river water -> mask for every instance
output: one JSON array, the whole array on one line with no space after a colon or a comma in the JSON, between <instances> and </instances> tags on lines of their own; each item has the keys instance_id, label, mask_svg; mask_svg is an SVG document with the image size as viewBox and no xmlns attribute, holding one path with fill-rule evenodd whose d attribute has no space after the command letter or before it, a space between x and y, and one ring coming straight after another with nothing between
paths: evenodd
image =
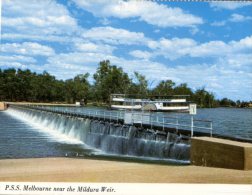
<instances>
[{"instance_id":1,"label":"river water","mask_svg":"<svg viewBox=\"0 0 252 195\"><path fill-rule=\"evenodd\" d=\"M211 109L198 109L198 113L196 117L205 119L203 118L209 119L213 121L213 133L225 135L234 137L247 138L252 139L252 109L242 108L213 108Z\"/></svg>"},{"instance_id":2,"label":"river water","mask_svg":"<svg viewBox=\"0 0 252 195\"><path fill-rule=\"evenodd\" d=\"M65 130L59 131L52 131L51 129L60 128L60 123L50 127L50 117L45 124L41 119L39 119L33 116L33 120L14 112L11 109L0 113L0 158L17 158L40 157L74 156L90 157L115 158L132 160L166 162L173 163L171 162L185 163L189 162L188 155L185 155L183 151L188 152L188 145L183 143L171 144L169 146L169 154L164 153L167 149L167 145L161 137L158 141L155 137L155 141L149 139L140 142L135 140L128 141L122 136L117 133L121 130L116 130L117 127L113 127L115 132L113 135L104 137L107 141L106 143L102 143L101 139L103 139L100 134L97 138L99 132L95 132L87 135L88 139L88 146L83 139L85 138L79 139L83 135L76 135L74 134L76 126L68 127L72 129L67 134ZM213 132L220 134L237 137L248 138L252 139L252 109L217 108L215 109L198 109L197 118L202 119L208 119L213 120ZM128 144L127 147L131 148L129 153L120 150L120 152L116 151L113 146L112 143L117 143L116 148L121 147L122 143ZM134 150L135 147L141 148L138 150ZM57 118L52 120L58 121L60 119ZM104 125L101 131L106 129ZM154 153L161 153L155 156ZM90 143L91 141L96 143ZM113 142L108 144L107 142Z\"/></svg>"}]
</instances>

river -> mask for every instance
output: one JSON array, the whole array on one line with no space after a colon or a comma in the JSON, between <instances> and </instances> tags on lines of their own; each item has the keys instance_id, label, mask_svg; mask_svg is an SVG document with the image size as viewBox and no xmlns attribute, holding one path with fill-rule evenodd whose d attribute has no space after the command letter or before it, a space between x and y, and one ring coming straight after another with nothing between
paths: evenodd
<instances>
[{"instance_id":1,"label":"river","mask_svg":"<svg viewBox=\"0 0 252 195\"><path fill-rule=\"evenodd\" d=\"M153 161L162 162L161 153L158 157L149 154L154 151L148 152L149 147L155 147L159 151L165 147L162 145L157 145L158 143L151 141L148 148L140 151L149 155L148 159L140 154L138 158L139 151L129 153L135 155L115 155L104 152L102 152L102 148L97 148L91 144L87 145L74 137L69 136L61 132L50 131L50 128L46 128L50 121L42 125L24 117L19 116L10 110L0 112L0 158L18 158L41 157L71 156L117 158L127 160ZM221 108L217 108L213 109L198 109L197 114L195 117L201 119L208 119L213 121L213 132L216 133L229 136L247 138L252 139L252 109ZM188 150L183 144L178 144L179 147L168 150L180 151L182 147ZM182 158L179 162L189 163L187 160ZM111 148L113 143L109 143L109 147ZM170 155L177 158L175 154L170 154ZM139 142L137 146L143 147ZM172 159L168 159L169 162L172 162ZM117 134L111 136L114 138ZM184 156L180 153L178 156ZM170 112L165 114L170 115ZM54 126L55 129L58 126ZM106 150L108 147L106 144Z\"/></svg>"}]
</instances>

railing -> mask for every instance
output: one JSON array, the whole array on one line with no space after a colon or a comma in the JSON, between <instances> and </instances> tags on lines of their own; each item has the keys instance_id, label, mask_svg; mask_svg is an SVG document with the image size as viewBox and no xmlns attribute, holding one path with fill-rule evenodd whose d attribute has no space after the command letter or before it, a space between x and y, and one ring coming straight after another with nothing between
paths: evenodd
<instances>
[{"instance_id":1,"label":"railing","mask_svg":"<svg viewBox=\"0 0 252 195\"><path fill-rule=\"evenodd\" d=\"M143 125L147 124L151 126L151 128L154 126L161 126L163 130L167 127L172 127L176 129L176 132L178 132L178 129L183 129L192 131L191 132L191 136L193 136L194 132L195 129L200 130L205 130L209 131L210 136L212 137L213 128L211 120L194 119L193 115L190 115L190 117L166 116L168 115L153 115L150 113L132 113L132 123ZM194 125L198 123L201 123L198 125Z\"/></svg>"},{"instance_id":2,"label":"railing","mask_svg":"<svg viewBox=\"0 0 252 195\"><path fill-rule=\"evenodd\" d=\"M88 109L81 109L78 107L73 107L69 108L63 107L65 108L60 107L56 107L34 106L28 106L39 110L46 111L55 112L65 114L71 116L78 116L95 117L101 119L106 119L110 121L115 120L118 122L119 120L123 120L124 118L124 112L120 111L108 111L104 110Z\"/></svg>"},{"instance_id":3,"label":"railing","mask_svg":"<svg viewBox=\"0 0 252 195\"><path fill-rule=\"evenodd\" d=\"M38 110L54 112L71 116L89 117L94 117L100 119L111 121L115 121L119 122L119 120L126 124L138 124L141 126L145 125L149 125L151 129L155 126L161 127L164 131L166 128L175 128L178 134L179 129L187 130L191 132L191 136L195 135L194 134L194 130L199 130L205 132L205 131L209 132L211 138L213 133L213 128L212 121L199 119L194 119L193 115L175 116L169 116L166 114L160 114L149 112L143 112L123 111L119 111L103 110L93 109L74 107L68 108L45 106L39 106L31 105L27 108L33 108Z\"/></svg>"}]
</instances>

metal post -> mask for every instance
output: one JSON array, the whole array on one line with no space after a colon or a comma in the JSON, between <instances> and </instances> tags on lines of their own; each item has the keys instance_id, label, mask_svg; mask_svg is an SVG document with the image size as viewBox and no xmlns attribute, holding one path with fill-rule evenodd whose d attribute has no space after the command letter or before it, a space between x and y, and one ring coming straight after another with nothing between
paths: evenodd
<instances>
[{"instance_id":1,"label":"metal post","mask_svg":"<svg viewBox=\"0 0 252 195\"><path fill-rule=\"evenodd\" d=\"M163 132L164 130L164 122L165 124L164 115L163 117Z\"/></svg>"},{"instance_id":2,"label":"metal post","mask_svg":"<svg viewBox=\"0 0 252 195\"><path fill-rule=\"evenodd\" d=\"M141 126L142 128L143 120L143 113L141 113Z\"/></svg>"},{"instance_id":3,"label":"metal post","mask_svg":"<svg viewBox=\"0 0 252 195\"><path fill-rule=\"evenodd\" d=\"M152 114L150 112L150 118L151 128L152 130Z\"/></svg>"},{"instance_id":4,"label":"metal post","mask_svg":"<svg viewBox=\"0 0 252 195\"><path fill-rule=\"evenodd\" d=\"M178 117L176 115L176 133L178 133Z\"/></svg>"},{"instance_id":5,"label":"metal post","mask_svg":"<svg viewBox=\"0 0 252 195\"><path fill-rule=\"evenodd\" d=\"M193 115L191 115L191 137L193 137L193 124L194 126L193 121Z\"/></svg>"},{"instance_id":6,"label":"metal post","mask_svg":"<svg viewBox=\"0 0 252 195\"><path fill-rule=\"evenodd\" d=\"M210 123L210 135L212 138L212 129L213 131L212 124L212 120Z\"/></svg>"}]
</instances>

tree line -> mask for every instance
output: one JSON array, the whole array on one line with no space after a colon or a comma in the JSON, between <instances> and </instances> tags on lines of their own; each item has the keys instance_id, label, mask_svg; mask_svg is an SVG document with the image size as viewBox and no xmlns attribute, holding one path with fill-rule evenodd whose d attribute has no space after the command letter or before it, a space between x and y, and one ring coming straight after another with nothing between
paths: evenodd
<instances>
[{"instance_id":1,"label":"tree line","mask_svg":"<svg viewBox=\"0 0 252 195\"><path fill-rule=\"evenodd\" d=\"M150 83L145 76L135 71L133 77L131 77L121 68L111 64L109 60L105 60L100 62L95 74L92 75L94 82L91 84L88 80L90 73L76 75L73 79L64 80L59 80L45 71L41 74L36 73L29 70L14 69L12 68L4 70L0 69L0 101L16 101L39 102L58 102L73 103L84 99L85 103L91 102L95 104L109 103L110 98L110 94L116 93L121 94L134 94L135 97L142 98L158 96L188 95L190 101L195 102L200 107L204 107L209 108L223 106L232 106L247 107L249 103L239 101L235 102L227 98L223 98L222 100L217 100L212 92L208 92L203 88L197 89L195 92L184 83L177 85L171 80L166 80L160 81L158 85L152 89L149 89Z\"/></svg>"}]
</instances>

